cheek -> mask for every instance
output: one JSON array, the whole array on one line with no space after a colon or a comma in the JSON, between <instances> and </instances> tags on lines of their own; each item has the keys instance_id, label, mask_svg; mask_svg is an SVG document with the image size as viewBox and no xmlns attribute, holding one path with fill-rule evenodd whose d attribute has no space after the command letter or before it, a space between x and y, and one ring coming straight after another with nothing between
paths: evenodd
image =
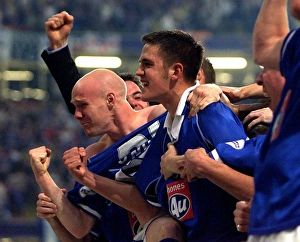
<instances>
[{"instance_id":1,"label":"cheek","mask_svg":"<svg viewBox=\"0 0 300 242\"><path fill-rule=\"evenodd\" d=\"M280 96L281 94L282 88L278 86L272 85L273 86L269 86L267 90L271 97L274 96L272 97Z\"/></svg>"},{"instance_id":2,"label":"cheek","mask_svg":"<svg viewBox=\"0 0 300 242\"><path fill-rule=\"evenodd\" d=\"M300 2L297 0L291 0L290 3L290 10L293 16L299 20L300 20Z\"/></svg>"},{"instance_id":3,"label":"cheek","mask_svg":"<svg viewBox=\"0 0 300 242\"><path fill-rule=\"evenodd\" d=\"M148 107L150 105L146 102L141 101L140 103L140 107L141 106L144 108Z\"/></svg>"}]
</instances>

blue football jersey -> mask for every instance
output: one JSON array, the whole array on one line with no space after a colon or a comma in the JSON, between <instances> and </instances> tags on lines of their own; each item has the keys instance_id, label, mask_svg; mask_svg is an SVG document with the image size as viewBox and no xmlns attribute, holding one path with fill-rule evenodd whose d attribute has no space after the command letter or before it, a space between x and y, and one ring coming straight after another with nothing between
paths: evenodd
<instances>
[{"instance_id":1,"label":"blue football jersey","mask_svg":"<svg viewBox=\"0 0 300 242\"><path fill-rule=\"evenodd\" d=\"M160 124L165 118L165 113L157 118L137 129L98 154L90 158L87 165L89 170L99 175L114 179L117 173L121 172L122 176L119 180L129 181L134 182L134 177L143 157L151 142ZM141 229L137 220L134 215L121 207L111 202L89 188L76 182L73 190L67 192L68 198L87 213L96 218L96 222L93 229L90 233L95 237L99 236L103 232L106 238L112 242L132 241L133 237Z\"/></svg>"},{"instance_id":2,"label":"blue football jersey","mask_svg":"<svg viewBox=\"0 0 300 242\"><path fill-rule=\"evenodd\" d=\"M210 157L214 158L214 159L224 163L232 168L241 172L249 175L254 176L255 165L259 162L261 149L264 140L266 136L264 135L259 135L251 139L247 139L245 141L244 139L223 143L217 145L214 150L209 153Z\"/></svg>"},{"instance_id":3,"label":"blue football jersey","mask_svg":"<svg viewBox=\"0 0 300 242\"><path fill-rule=\"evenodd\" d=\"M170 138L165 127L160 126L150 147L143 160L136 178L136 184L149 202L155 205L164 207L173 216L182 223L184 229L187 235L188 241L241 241L246 239L247 235L236 230L233 214L237 200L223 190L206 179L200 179L194 182L189 183L179 177L174 176L166 181L160 174L160 157L166 152L168 143L173 142L179 155L184 154L187 149L194 149L202 146L208 152L221 143L239 139L247 139L242 125L239 119L234 115L230 109L220 102L211 104L199 113L194 117L188 120L189 105L185 104L182 113L183 116L179 134L176 140L176 134Z\"/></svg>"},{"instance_id":4,"label":"blue football jersey","mask_svg":"<svg viewBox=\"0 0 300 242\"><path fill-rule=\"evenodd\" d=\"M300 117L300 98L299 100L300 88L300 28L289 33L284 42L281 52L280 66L282 75L286 78L286 82L282 92L281 99L274 114L274 118L269 130L266 140L262 148L261 158L255 169L255 194L252 205L251 213L250 228L249 233L259 235L275 233L284 230L292 229L300 225L300 198L299 194L300 188L300 168L299 164L300 156L300 151L298 146L300 139L300 127L299 123Z\"/></svg>"}]
</instances>

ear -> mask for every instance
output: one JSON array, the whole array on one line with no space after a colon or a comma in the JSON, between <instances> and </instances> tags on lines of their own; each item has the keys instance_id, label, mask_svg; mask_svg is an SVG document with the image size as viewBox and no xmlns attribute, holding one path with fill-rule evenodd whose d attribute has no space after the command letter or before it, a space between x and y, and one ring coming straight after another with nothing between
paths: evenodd
<instances>
[{"instance_id":1,"label":"ear","mask_svg":"<svg viewBox=\"0 0 300 242\"><path fill-rule=\"evenodd\" d=\"M180 63L174 63L171 68L172 72L173 72L172 76L172 80L177 80L182 76L183 72L183 65Z\"/></svg>"},{"instance_id":2,"label":"ear","mask_svg":"<svg viewBox=\"0 0 300 242\"><path fill-rule=\"evenodd\" d=\"M106 100L108 108L110 109L108 110L111 110L115 104L116 98L114 93L108 93L107 96L107 100Z\"/></svg>"},{"instance_id":3,"label":"ear","mask_svg":"<svg viewBox=\"0 0 300 242\"><path fill-rule=\"evenodd\" d=\"M205 84L206 83L205 78L204 72L202 68L200 68L197 74L196 80L198 80L201 84Z\"/></svg>"}]
</instances>

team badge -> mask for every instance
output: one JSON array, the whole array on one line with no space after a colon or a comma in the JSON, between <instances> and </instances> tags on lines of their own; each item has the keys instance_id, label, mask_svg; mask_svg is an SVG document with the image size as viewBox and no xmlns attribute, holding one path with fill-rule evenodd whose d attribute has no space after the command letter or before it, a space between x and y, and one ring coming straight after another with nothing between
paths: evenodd
<instances>
[{"instance_id":1,"label":"team badge","mask_svg":"<svg viewBox=\"0 0 300 242\"><path fill-rule=\"evenodd\" d=\"M82 186L79 191L79 193L82 198L87 196L88 195L95 195L96 193L88 187L86 186Z\"/></svg>"}]
</instances>

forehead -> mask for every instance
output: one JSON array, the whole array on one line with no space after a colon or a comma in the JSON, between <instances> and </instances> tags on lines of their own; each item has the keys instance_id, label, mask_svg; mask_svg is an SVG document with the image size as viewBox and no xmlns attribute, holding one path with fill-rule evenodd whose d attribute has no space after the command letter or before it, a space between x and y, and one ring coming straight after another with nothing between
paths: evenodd
<instances>
[{"instance_id":1,"label":"forehead","mask_svg":"<svg viewBox=\"0 0 300 242\"><path fill-rule=\"evenodd\" d=\"M133 91L140 90L139 86L135 83L131 81L125 81L125 84L127 88L127 92L129 95L129 90L135 90Z\"/></svg>"},{"instance_id":2,"label":"forehead","mask_svg":"<svg viewBox=\"0 0 300 242\"><path fill-rule=\"evenodd\" d=\"M159 46L157 45L153 45L145 44L142 50L141 55L139 60L140 62L151 61L155 62L160 61L162 61L162 58L160 54L159 53Z\"/></svg>"},{"instance_id":3,"label":"forehead","mask_svg":"<svg viewBox=\"0 0 300 242\"><path fill-rule=\"evenodd\" d=\"M77 102L88 102L96 98L97 96L93 88L82 88L82 86L75 86L72 92L72 97L71 95L72 100L71 101L72 103Z\"/></svg>"}]
</instances>

